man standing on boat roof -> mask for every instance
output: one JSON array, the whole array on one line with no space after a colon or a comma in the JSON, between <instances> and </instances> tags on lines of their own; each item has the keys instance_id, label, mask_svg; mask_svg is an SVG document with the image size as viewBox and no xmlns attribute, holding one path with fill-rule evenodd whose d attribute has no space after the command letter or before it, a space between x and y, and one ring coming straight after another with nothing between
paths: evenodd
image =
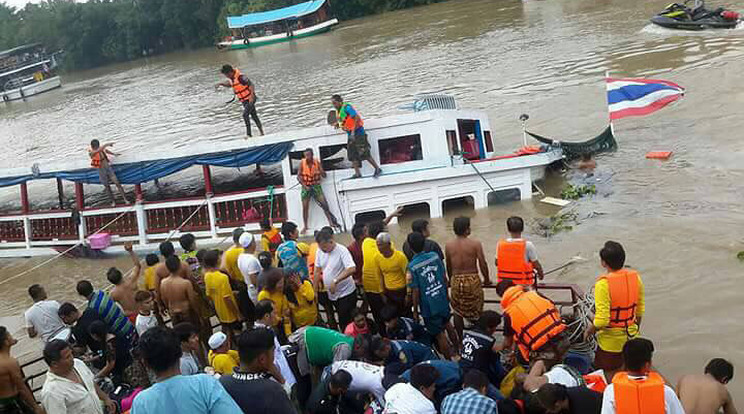
<instances>
[{"instance_id":1,"label":"man standing on boat roof","mask_svg":"<svg viewBox=\"0 0 744 414\"><path fill-rule=\"evenodd\" d=\"M105 187L106 192L111 202L112 207L116 207L116 202L110 187L112 181L115 185L127 204L131 204L110 163L109 156L118 156L119 154L112 151L108 148L114 145L113 143L100 144L99 140L93 139L90 144L89 153L91 160L91 166L98 170L101 184Z\"/></svg>"},{"instance_id":2,"label":"man standing on boat roof","mask_svg":"<svg viewBox=\"0 0 744 414\"><path fill-rule=\"evenodd\" d=\"M309 205L311 198L315 200L323 210L331 226L335 228L340 228L335 216L331 213L327 200L325 197L320 183L322 178L327 177L320 161L314 158L312 148L307 148L304 152L304 156L300 163L297 176L298 180L302 187L301 193L303 212L303 234L307 232L309 220Z\"/></svg>"},{"instance_id":3,"label":"man standing on boat roof","mask_svg":"<svg viewBox=\"0 0 744 414\"><path fill-rule=\"evenodd\" d=\"M237 69L228 64L224 64L221 69L221 73L230 81L218 83L217 86L232 87L234 94L244 107L243 116L247 131L247 137L252 137L250 118L252 117L256 124L260 135L264 135L262 125L258 117L255 106L257 99L255 92L254 86L250 80L246 77Z\"/></svg>"},{"instance_id":4,"label":"man standing on boat roof","mask_svg":"<svg viewBox=\"0 0 744 414\"><path fill-rule=\"evenodd\" d=\"M337 122L336 127L342 129L348 133L348 139L347 152L349 161L353 164L355 171L353 178L360 178L361 174L360 170L362 161L365 160L369 162L375 170L374 177L378 176L382 173L381 169L372 157L370 153L370 147L364 127L364 123L359 114L353 106L344 102L341 96L336 94L332 96L331 100L333 105L337 112Z\"/></svg>"}]
</instances>

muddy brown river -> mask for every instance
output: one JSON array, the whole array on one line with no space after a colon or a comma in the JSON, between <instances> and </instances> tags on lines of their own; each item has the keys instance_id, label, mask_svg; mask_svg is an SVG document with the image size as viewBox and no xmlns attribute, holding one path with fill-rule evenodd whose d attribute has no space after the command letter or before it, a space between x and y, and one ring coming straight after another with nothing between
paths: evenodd
<instances>
[{"instance_id":1,"label":"muddy brown river","mask_svg":"<svg viewBox=\"0 0 744 414\"><path fill-rule=\"evenodd\" d=\"M528 113L533 131L567 140L584 140L597 134L608 124L603 77L605 70L617 75L657 77L681 83L688 91L678 104L646 117L620 120L614 125L620 149L599 157L596 177L599 193L573 205L578 221L571 229L546 238L532 224L527 234L536 244L544 268L551 269L578 255L586 259L547 280L575 283L587 289L601 270L597 252L606 239L621 242L627 250L627 263L641 271L646 286L647 308L641 333L656 342L655 364L674 382L682 373L701 372L708 359L721 356L744 368L742 316L744 312L744 264L735 257L744 247L743 181L744 177L744 29L686 33L651 27L647 20L669 0L636 1L554 0L457 0L344 23L330 34L246 51L224 52L208 49L175 54L63 76L64 88L20 103L0 106L0 155L3 167L18 167L79 156L91 138L116 141L118 151L146 151L150 148L183 147L195 142L241 139L244 133L238 105L224 105L231 95L213 91L221 63L237 64L257 85L259 113L268 132L322 124L330 95L338 92L357 105L365 117L388 115L421 92L443 92L456 96L460 106L485 110L490 115L497 148L509 152L521 144L520 113ZM25 290L32 283L43 283L53 300L78 300L73 284L84 277L103 286L105 270L112 264L128 268L126 259L89 260L64 258L0 287L0 321L21 335L21 314L31 303ZM483 241L491 258L508 216L519 214L531 223L559 211L535 199L474 211L465 204L449 208L444 219L432 220L433 238L443 243L451 237L451 219L461 213L473 217L473 236ZM0 281L42 262L45 258L0 260ZM53 185L30 185L32 203L39 205L52 202ZM427 213L414 211L390 229L400 244L412 219ZM187 176L162 181L177 192L201 185ZM554 197L571 176L552 175L543 186ZM26 358L41 346L35 341L24 341L14 352ZM646 151L675 151L669 161L645 160ZM0 193L0 204L19 204L16 188ZM729 386L734 396L744 395L744 380L736 376ZM728 4L735 9L744 9L742 0Z\"/></svg>"}]
</instances>

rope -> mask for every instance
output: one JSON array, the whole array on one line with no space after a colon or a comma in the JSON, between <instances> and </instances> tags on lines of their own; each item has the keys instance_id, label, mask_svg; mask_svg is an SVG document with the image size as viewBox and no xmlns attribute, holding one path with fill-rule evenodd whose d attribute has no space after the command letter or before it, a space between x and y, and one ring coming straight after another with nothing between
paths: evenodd
<instances>
[{"instance_id":1,"label":"rope","mask_svg":"<svg viewBox=\"0 0 744 414\"><path fill-rule=\"evenodd\" d=\"M0 285L2 285L13 280L17 279L30 273L56 260L65 255L74 249L82 244L82 242L79 242L64 251L41 263L19 274L4 280L0 281ZM115 218L99 229L88 237L95 235L101 232L125 215L133 211L136 205L132 205L130 208L120 214Z\"/></svg>"},{"instance_id":2,"label":"rope","mask_svg":"<svg viewBox=\"0 0 744 414\"><path fill-rule=\"evenodd\" d=\"M202 207L208 203L208 198L205 198L205 199L183 222L176 228L171 231L165 241L170 241L171 238L189 221L200 211Z\"/></svg>"}]
</instances>

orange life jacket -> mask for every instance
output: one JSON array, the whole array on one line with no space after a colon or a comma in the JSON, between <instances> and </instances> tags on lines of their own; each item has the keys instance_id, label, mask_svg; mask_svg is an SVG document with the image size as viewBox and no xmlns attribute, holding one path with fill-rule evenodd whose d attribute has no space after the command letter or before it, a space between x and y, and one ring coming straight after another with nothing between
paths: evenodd
<instances>
[{"instance_id":1,"label":"orange life jacket","mask_svg":"<svg viewBox=\"0 0 744 414\"><path fill-rule=\"evenodd\" d=\"M518 240L508 241L503 239L498 242L498 251L497 256L498 260L497 273L498 283L505 279L511 280L518 285L534 285L535 279L532 263L525 260L526 240Z\"/></svg>"},{"instance_id":2,"label":"orange life jacket","mask_svg":"<svg viewBox=\"0 0 744 414\"><path fill-rule=\"evenodd\" d=\"M357 123L356 119L348 114L348 110L351 105L347 103L344 103L341 108L338 112L337 116L339 124L344 131L350 132L358 128L362 128L364 124L360 116L358 123Z\"/></svg>"},{"instance_id":3,"label":"orange life jacket","mask_svg":"<svg viewBox=\"0 0 744 414\"><path fill-rule=\"evenodd\" d=\"M506 290L502 299L502 306L505 312L510 318L512 330L515 332L514 339L524 359L529 362L529 351L536 351L565 330L566 326L562 321L559 313L553 302L534 291L525 291L523 286L514 286Z\"/></svg>"},{"instance_id":4,"label":"orange life jacket","mask_svg":"<svg viewBox=\"0 0 744 414\"><path fill-rule=\"evenodd\" d=\"M654 372L650 372L646 378L633 378L629 377L627 372L619 372L614 377L612 382L614 387L615 405L617 414L665 414L665 402L664 391L665 383L662 377L658 374Z\"/></svg>"},{"instance_id":5,"label":"orange life jacket","mask_svg":"<svg viewBox=\"0 0 744 414\"><path fill-rule=\"evenodd\" d=\"M280 233L275 229L273 229L268 232L264 232L261 237L267 240L269 248L269 252L274 256L278 247L283 241ZM271 236L268 235L271 234Z\"/></svg>"},{"instance_id":6,"label":"orange life jacket","mask_svg":"<svg viewBox=\"0 0 744 414\"><path fill-rule=\"evenodd\" d=\"M610 320L609 327L617 327L626 328L632 325L636 322L636 313L639 297L639 276L636 271L629 269L623 269L601 276L598 280L607 280L609 288L610 300Z\"/></svg>"},{"instance_id":7,"label":"orange life jacket","mask_svg":"<svg viewBox=\"0 0 744 414\"><path fill-rule=\"evenodd\" d=\"M319 184L321 179L320 167L320 163L318 159L314 158L312 166L308 165L307 160L302 158L299 170L300 179L303 184L307 186Z\"/></svg>"},{"instance_id":8,"label":"orange life jacket","mask_svg":"<svg viewBox=\"0 0 744 414\"><path fill-rule=\"evenodd\" d=\"M588 374L583 376L587 388L600 393L604 393L605 390L608 384L606 382L604 375L596 374Z\"/></svg>"},{"instance_id":9,"label":"orange life jacket","mask_svg":"<svg viewBox=\"0 0 744 414\"><path fill-rule=\"evenodd\" d=\"M91 155L91 167L96 168L100 168L102 163L102 159L105 159L105 155L102 150L97 152L96 152ZM92 147L90 151L93 151Z\"/></svg>"},{"instance_id":10,"label":"orange life jacket","mask_svg":"<svg viewBox=\"0 0 744 414\"><path fill-rule=\"evenodd\" d=\"M251 88L247 85L243 85L240 81L241 72L237 69L233 69L233 77L231 81L233 90L238 99L242 102L249 100L252 96Z\"/></svg>"}]
</instances>

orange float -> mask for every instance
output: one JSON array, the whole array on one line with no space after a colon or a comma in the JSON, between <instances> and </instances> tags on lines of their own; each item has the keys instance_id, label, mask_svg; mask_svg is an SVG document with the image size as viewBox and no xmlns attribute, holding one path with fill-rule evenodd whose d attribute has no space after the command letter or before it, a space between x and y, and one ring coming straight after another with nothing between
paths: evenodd
<instances>
[{"instance_id":1,"label":"orange float","mask_svg":"<svg viewBox=\"0 0 744 414\"><path fill-rule=\"evenodd\" d=\"M656 151L652 152L648 152L645 157L648 159L658 159L665 160L670 158L673 152L671 151Z\"/></svg>"}]
</instances>

